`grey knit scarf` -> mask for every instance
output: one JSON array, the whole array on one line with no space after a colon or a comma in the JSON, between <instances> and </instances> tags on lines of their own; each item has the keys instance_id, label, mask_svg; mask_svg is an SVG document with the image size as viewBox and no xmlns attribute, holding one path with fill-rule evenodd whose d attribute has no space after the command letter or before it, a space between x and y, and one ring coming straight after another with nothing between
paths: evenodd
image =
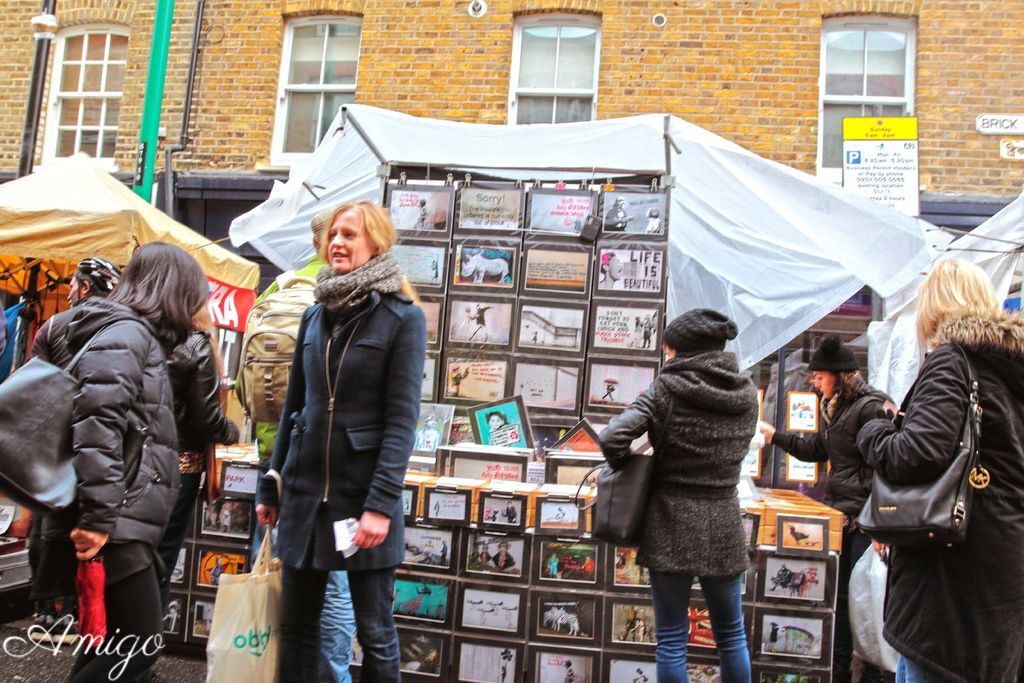
<instances>
[{"instance_id":1,"label":"grey knit scarf","mask_svg":"<svg viewBox=\"0 0 1024 683\"><path fill-rule=\"evenodd\" d=\"M345 318L354 313L364 306L371 292L376 291L382 294L395 293L401 289L403 282L403 274L398 263L390 252L384 252L359 267L344 275L338 274L329 266L323 267L317 274L317 285L314 290L315 299L335 318Z\"/></svg>"}]
</instances>

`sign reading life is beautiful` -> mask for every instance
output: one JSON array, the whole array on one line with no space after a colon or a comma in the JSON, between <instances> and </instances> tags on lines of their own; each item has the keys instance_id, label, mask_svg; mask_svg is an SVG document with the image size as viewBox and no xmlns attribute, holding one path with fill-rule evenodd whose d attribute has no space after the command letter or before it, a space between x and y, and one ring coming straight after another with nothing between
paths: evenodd
<instances>
[{"instance_id":1,"label":"sign reading life is beautiful","mask_svg":"<svg viewBox=\"0 0 1024 683\"><path fill-rule=\"evenodd\" d=\"M916 117L848 117L843 119L843 186L911 216L919 215L919 189L918 130Z\"/></svg>"}]
</instances>

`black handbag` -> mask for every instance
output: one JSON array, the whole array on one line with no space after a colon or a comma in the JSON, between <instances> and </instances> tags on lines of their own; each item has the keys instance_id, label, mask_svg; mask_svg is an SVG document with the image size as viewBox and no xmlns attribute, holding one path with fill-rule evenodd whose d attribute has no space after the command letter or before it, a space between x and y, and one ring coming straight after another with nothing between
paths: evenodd
<instances>
[{"instance_id":1,"label":"black handbag","mask_svg":"<svg viewBox=\"0 0 1024 683\"><path fill-rule=\"evenodd\" d=\"M623 466L615 471L606 464L597 465L586 473L577 490L577 505L582 488L594 472L598 473L596 482L597 490L594 500L580 509L592 509L592 537L620 546L633 547L639 545L642 536L652 480L654 456L634 453L626 459ZM661 443L675 401L671 401L655 445Z\"/></svg>"},{"instance_id":2,"label":"black handbag","mask_svg":"<svg viewBox=\"0 0 1024 683\"><path fill-rule=\"evenodd\" d=\"M964 356L968 368L969 388L969 401L953 459L944 473L934 481L922 484L902 485L889 482L875 471L872 491L857 519L858 526L875 541L898 546L922 546L955 545L964 541L969 521L974 490L988 486L989 474L980 464L981 408L979 402L979 387L972 364L962 348L958 347Z\"/></svg>"},{"instance_id":3,"label":"black handbag","mask_svg":"<svg viewBox=\"0 0 1024 683\"><path fill-rule=\"evenodd\" d=\"M38 512L54 512L71 504L75 499L77 479L73 461L71 425L74 399L80 388L80 383L71 372L99 334L99 331L74 357L65 369L33 357L0 385L0 489L16 502Z\"/></svg>"}]
</instances>

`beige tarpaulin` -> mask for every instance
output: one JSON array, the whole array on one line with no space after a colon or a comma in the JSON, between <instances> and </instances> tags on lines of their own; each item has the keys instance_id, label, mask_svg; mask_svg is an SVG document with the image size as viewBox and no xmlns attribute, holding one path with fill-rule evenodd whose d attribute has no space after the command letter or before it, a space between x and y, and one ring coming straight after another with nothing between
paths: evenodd
<instances>
[{"instance_id":1,"label":"beige tarpaulin","mask_svg":"<svg viewBox=\"0 0 1024 683\"><path fill-rule=\"evenodd\" d=\"M138 245L158 241L177 244L194 256L208 276L237 288L253 289L258 285L259 269L257 265L216 244L174 220L139 197L85 154L48 163L44 169L23 178L0 185L0 289L19 294L26 291L32 266L40 264L42 272L37 274L36 289L44 289L47 281L69 276L78 261L89 256L102 256L119 265L125 265Z\"/></svg>"}]
</instances>

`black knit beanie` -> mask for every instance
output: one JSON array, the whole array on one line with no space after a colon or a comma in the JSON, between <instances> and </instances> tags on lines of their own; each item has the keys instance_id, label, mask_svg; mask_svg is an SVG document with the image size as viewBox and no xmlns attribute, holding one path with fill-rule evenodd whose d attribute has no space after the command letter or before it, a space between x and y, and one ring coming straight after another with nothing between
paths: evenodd
<instances>
[{"instance_id":1,"label":"black knit beanie","mask_svg":"<svg viewBox=\"0 0 1024 683\"><path fill-rule=\"evenodd\" d=\"M838 336L831 335L824 338L812 356L809 365L809 371L815 371L840 372L858 370L859 365L852 351L842 343Z\"/></svg>"},{"instance_id":2,"label":"black knit beanie","mask_svg":"<svg viewBox=\"0 0 1024 683\"><path fill-rule=\"evenodd\" d=\"M663 342L678 353L706 350L724 350L726 342L735 338L739 332L734 322L724 315L711 309L694 309L675 318L666 328Z\"/></svg>"}]
</instances>

